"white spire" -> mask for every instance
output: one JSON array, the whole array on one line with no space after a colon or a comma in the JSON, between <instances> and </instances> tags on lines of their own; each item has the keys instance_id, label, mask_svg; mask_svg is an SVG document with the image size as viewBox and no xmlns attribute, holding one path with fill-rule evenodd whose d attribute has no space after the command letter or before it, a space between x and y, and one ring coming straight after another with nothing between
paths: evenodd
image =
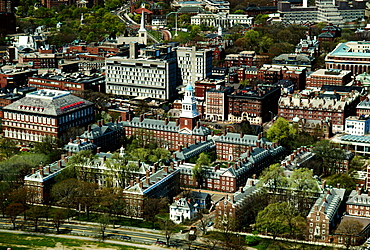
<instances>
[{"instance_id":1,"label":"white spire","mask_svg":"<svg viewBox=\"0 0 370 250\"><path fill-rule=\"evenodd\" d=\"M144 22L145 12L144 13L145 4L143 3L141 7L142 9L142 13L140 27L139 32L144 32L146 31Z\"/></svg>"},{"instance_id":2,"label":"white spire","mask_svg":"<svg viewBox=\"0 0 370 250\"><path fill-rule=\"evenodd\" d=\"M223 34L222 28L221 25L218 27L218 36L222 36Z\"/></svg>"},{"instance_id":3,"label":"white spire","mask_svg":"<svg viewBox=\"0 0 370 250\"><path fill-rule=\"evenodd\" d=\"M193 118L199 116L199 113L197 112L196 105L196 100L194 96L194 87L190 84L188 84L185 89L185 95L182 102L182 110L181 117L189 118Z\"/></svg>"}]
</instances>

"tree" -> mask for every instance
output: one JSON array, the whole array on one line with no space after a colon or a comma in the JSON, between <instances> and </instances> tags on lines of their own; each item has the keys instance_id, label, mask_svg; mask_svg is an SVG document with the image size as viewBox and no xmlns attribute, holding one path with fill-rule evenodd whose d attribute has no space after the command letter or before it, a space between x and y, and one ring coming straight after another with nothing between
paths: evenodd
<instances>
[{"instance_id":1,"label":"tree","mask_svg":"<svg viewBox=\"0 0 370 250\"><path fill-rule=\"evenodd\" d=\"M160 223L160 227L165 236L166 240L166 243L169 247L170 242L170 238L176 233L178 229L178 225L173 222L173 221L169 219L165 219Z\"/></svg>"},{"instance_id":2,"label":"tree","mask_svg":"<svg viewBox=\"0 0 370 250\"><path fill-rule=\"evenodd\" d=\"M327 185L336 187L338 183L339 185L340 183L341 188L344 188L349 192L355 189L356 187L356 183L355 179L347 174L335 174L333 175L332 175L328 178L326 180Z\"/></svg>"},{"instance_id":3,"label":"tree","mask_svg":"<svg viewBox=\"0 0 370 250\"><path fill-rule=\"evenodd\" d=\"M290 179L289 178L290 185L293 189L298 190L304 192L312 192L319 191L318 184L317 186L317 181L313 178L313 174L312 170L305 168L300 168L298 169L294 169Z\"/></svg>"},{"instance_id":4,"label":"tree","mask_svg":"<svg viewBox=\"0 0 370 250\"><path fill-rule=\"evenodd\" d=\"M167 204L165 199L163 198L147 198L144 200L143 209L143 216L145 220L150 222L152 223L152 227L154 230L154 224L156 220L156 216L165 205Z\"/></svg>"},{"instance_id":5,"label":"tree","mask_svg":"<svg viewBox=\"0 0 370 250\"><path fill-rule=\"evenodd\" d=\"M84 207L87 217L88 221L90 217L90 211L91 207L97 203L96 196L96 191L99 187L97 183L81 182L80 182L76 195L76 200L79 206L80 208L80 206Z\"/></svg>"},{"instance_id":6,"label":"tree","mask_svg":"<svg viewBox=\"0 0 370 250\"><path fill-rule=\"evenodd\" d=\"M22 185L24 181L24 176L30 174L33 168L37 168L42 163L48 160L47 156L40 154L25 153L23 154L14 156L9 159L0 162L0 180L7 182L12 188L16 188Z\"/></svg>"},{"instance_id":7,"label":"tree","mask_svg":"<svg viewBox=\"0 0 370 250\"><path fill-rule=\"evenodd\" d=\"M349 220L342 221L340 225L338 227L336 231L336 234L338 234L344 237L344 243L347 249L351 248L349 247L355 244L354 238L358 237L364 226L362 223L356 220L352 219L347 219Z\"/></svg>"},{"instance_id":8,"label":"tree","mask_svg":"<svg viewBox=\"0 0 370 250\"><path fill-rule=\"evenodd\" d=\"M111 223L111 219L110 215L104 214L102 214L99 218L97 222L98 222L98 232L101 236L101 238L104 242L105 237L105 233L107 226Z\"/></svg>"},{"instance_id":9,"label":"tree","mask_svg":"<svg viewBox=\"0 0 370 250\"><path fill-rule=\"evenodd\" d=\"M53 214L52 219L54 226L57 231L57 234L61 233L60 232L60 226L64 223L66 218L66 212L60 209L56 209Z\"/></svg>"},{"instance_id":10,"label":"tree","mask_svg":"<svg viewBox=\"0 0 370 250\"><path fill-rule=\"evenodd\" d=\"M0 141L0 156L2 160L10 158L10 157L15 155L19 152L16 146L16 144L14 140L7 138L1 138Z\"/></svg>"},{"instance_id":11,"label":"tree","mask_svg":"<svg viewBox=\"0 0 370 250\"><path fill-rule=\"evenodd\" d=\"M293 207L286 202L280 203L274 203L267 206L263 211L259 212L256 221L256 227L261 230L272 235L274 240L279 235L288 234L294 237L298 235L302 235L305 231L305 227L306 223L305 219L297 213Z\"/></svg>"},{"instance_id":12,"label":"tree","mask_svg":"<svg viewBox=\"0 0 370 250\"><path fill-rule=\"evenodd\" d=\"M65 206L67 209L67 217L69 218L70 214L70 210L73 204L78 193L78 189L80 185L79 181L75 179L68 179L55 184L52 189L51 192L52 197L56 200L57 204L61 204Z\"/></svg>"},{"instance_id":13,"label":"tree","mask_svg":"<svg viewBox=\"0 0 370 250\"><path fill-rule=\"evenodd\" d=\"M218 229L220 229L222 233L223 242L225 243L226 248L231 249L233 249L232 243L233 241L233 231L235 231L238 226L238 221L235 217L228 215L224 216L220 216L216 221L216 223L218 227Z\"/></svg>"},{"instance_id":14,"label":"tree","mask_svg":"<svg viewBox=\"0 0 370 250\"><path fill-rule=\"evenodd\" d=\"M283 145L289 144L288 143L291 138L292 140L293 135L297 133L290 126L288 121L281 117L280 116L268 130L267 133L267 139L268 139L275 142L279 141Z\"/></svg>"},{"instance_id":15,"label":"tree","mask_svg":"<svg viewBox=\"0 0 370 250\"><path fill-rule=\"evenodd\" d=\"M332 143L328 140L323 140L318 142L314 145L312 152L315 154L315 158L319 161L317 165L318 169L316 169L317 173L314 174L322 174L326 176L332 174L336 172L336 163L343 160L345 156L345 151L337 147Z\"/></svg>"},{"instance_id":16,"label":"tree","mask_svg":"<svg viewBox=\"0 0 370 250\"><path fill-rule=\"evenodd\" d=\"M18 216L22 213L23 209L23 205L19 203L13 203L11 204L5 208L5 214L6 214L13 225L13 229L15 230L16 226L16 220Z\"/></svg>"},{"instance_id":17,"label":"tree","mask_svg":"<svg viewBox=\"0 0 370 250\"><path fill-rule=\"evenodd\" d=\"M34 189L29 188L25 187L21 187L11 192L9 198L12 203L22 204L22 211L25 221L27 218L27 211L30 205L30 203L32 203L37 194Z\"/></svg>"},{"instance_id":18,"label":"tree","mask_svg":"<svg viewBox=\"0 0 370 250\"><path fill-rule=\"evenodd\" d=\"M46 136L44 137L43 137L41 142L36 142L34 145L34 149L32 150L36 153L45 154L48 158L47 164L55 161L59 159L62 153L61 147L62 145L61 141L57 138L50 136Z\"/></svg>"},{"instance_id":19,"label":"tree","mask_svg":"<svg viewBox=\"0 0 370 250\"><path fill-rule=\"evenodd\" d=\"M193 176L196 180L198 184L198 188L201 188L203 184L203 180L206 169L204 168L210 165L210 160L207 154L203 153L201 153L198 158L195 165L192 170Z\"/></svg>"},{"instance_id":20,"label":"tree","mask_svg":"<svg viewBox=\"0 0 370 250\"><path fill-rule=\"evenodd\" d=\"M9 204L9 193L11 192L10 185L6 182L0 182L0 208L2 213L2 217L6 216L5 215L5 209Z\"/></svg>"},{"instance_id":21,"label":"tree","mask_svg":"<svg viewBox=\"0 0 370 250\"><path fill-rule=\"evenodd\" d=\"M263 171L259 178L258 186L265 186L271 190L275 193L280 189L283 188L287 187L288 181L287 183L287 179L285 176L283 167L281 167L279 163L277 163L269 166L267 169L263 170Z\"/></svg>"},{"instance_id":22,"label":"tree","mask_svg":"<svg viewBox=\"0 0 370 250\"><path fill-rule=\"evenodd\" d=\"M36 232L38 231L39 219L44 216L44 211L43 207L37 206L32 206L28 211L28 215L31 220L33 221L34 227Z\"/></svg>"}]
</instances>

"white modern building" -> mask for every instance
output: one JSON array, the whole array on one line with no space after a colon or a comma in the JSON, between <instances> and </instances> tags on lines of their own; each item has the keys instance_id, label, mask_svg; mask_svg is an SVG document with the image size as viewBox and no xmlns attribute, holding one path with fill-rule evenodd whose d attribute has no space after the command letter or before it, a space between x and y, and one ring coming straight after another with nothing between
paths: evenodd
<instances>
[{"instance_id":1,"label":"white modern building","mask_svg":"<svg viewBox=\"0 0 370 250\"><path fill-rule=\"evenodd\" d=\"M192 203L190 199L182 198L178 199L176 199L174 203L170 206L170 218L174 223L179 224L185 221L186 219L190 220L196 217L197 216L198 208L198 204L196 203Z\"/></svg>"},{"instance_id":2,"label":"white modern building","mask_svg":"<svg viewBox=\"0 0 370 250\"><path fill-rule=\"evenodd\" d=\"M191 17L191 24L210 26L219 27L219 26L224 27L231 27L237 24L248 25L252 25L254 20L254 18L247 15L241 14L235 14L217 13L219 14L211 13L201 13Z\"/></svg>"},{"instance_id":3,"label":"white modern building","mask_svg":"<svg viewBox=\"0 0 370 250\"><path fill-rule=\"evenodd\" d=\"M195 46L191 47L178 47L176 51L177 61L178 67L180 71L180 74L182 85L185 86L189 84L193 85L197 81L208 78L212 75L212 51L207 49L203 50L197 50Z\"/></svg>"},{"instance_id":4,"label":"white modern building","mask_svg":"<svg viewBox=\"0 0 370 250\"><path fill-rule=\"evenodd\" d=\"M278 1L278 13L280 14L280 18L274 18L274 20L287 24L298 24L317 23L321 22L330 23L337 26L349 22L364 18L365 14L365 2L357 0L352 2L350 6L348 2L331 0L317 0L314 6L308 6L307 0L303 0L303 6L292 6L290 2L286 1Z\"/></svg>"},{"instance_id":5,"label":"white modern building","mask_svg":"<svg viewBox=\"0 0 370 250\"><path fill-rule=\"evenodd\" d=\"M142 55L138 56L138 47L137 43L130 43L130 57L118 57L118 56L107 58L105 62L106 72L106 91L108 93L127 98L143 97L161 101L172 100L177 96L176 88L178 81L178 70L176 58L170 47L153 48L146 50L142 50Z\"/></svg>"},{"instance_id":6,"label":"white modern building","mask_svg":"<svg viewBox=\"0 0 370 250\"><path fill-rule=\"evenodd\" d=\"M356 117L352 116L345 119L345 133L351 135L364 135L369 133L370 125L370 121L369 117Z\"/></svg>"}]
</instances>

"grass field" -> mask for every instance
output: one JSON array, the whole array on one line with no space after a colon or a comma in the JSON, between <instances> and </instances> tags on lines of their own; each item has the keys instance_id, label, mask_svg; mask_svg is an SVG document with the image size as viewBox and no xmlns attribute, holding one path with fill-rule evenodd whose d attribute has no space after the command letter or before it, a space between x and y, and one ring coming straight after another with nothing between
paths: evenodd
<instances>
[{"instance_id":1,"label":"grass field","mask_svg":"<svg viewBox=\"0 0 370 250\"><path fill-rule=\"evenodd\" d=\"M5 250L10 247L13 250L23 250L27 249L50 250L52 249L57 250L80 250L84 249L99 250L113 250L117 249L121 250L138 249L143 249L145 248L140 248L125 246L111 244L99 242L83 241L84 240L67 239L54 237L50 237L38 236L29 234L22 234L0 233L0 250Z\"/></svg>"}]
</instances>

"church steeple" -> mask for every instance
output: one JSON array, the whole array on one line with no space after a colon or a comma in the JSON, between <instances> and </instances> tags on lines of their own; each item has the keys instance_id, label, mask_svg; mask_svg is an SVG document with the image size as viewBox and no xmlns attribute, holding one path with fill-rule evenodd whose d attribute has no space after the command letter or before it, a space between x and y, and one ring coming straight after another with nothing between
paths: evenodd
<instances>
[{"instance_id":1,"label":"church steeple","mask_svg":"<svg viewBox=\"0 0 370 250\"><path fill-rule=\"evenodd\" d=\"M197 110L197 105L196 100L194 96L194 87L190 84L188 84L185 89L185 94L184 98L182 102L182 111L180 117L180 129L183 128L187 128L191 130L194 128L199 117L199 114Z\"/></svg>"},{"instance_id":2,"label":"church steeple","mask_svg":"<svg viewBox=\"0 0 370 250\"><path fill-rule=\"evenodd\" d=\"M145 4L143 3L141 7L142 11L141 21L140 25L140 29L138 31L139 37L143 39L141 42L144 44L147 44L147 30L145 28L145 13L144 8L145 10Z\"/></svg>"}]
</instances>

